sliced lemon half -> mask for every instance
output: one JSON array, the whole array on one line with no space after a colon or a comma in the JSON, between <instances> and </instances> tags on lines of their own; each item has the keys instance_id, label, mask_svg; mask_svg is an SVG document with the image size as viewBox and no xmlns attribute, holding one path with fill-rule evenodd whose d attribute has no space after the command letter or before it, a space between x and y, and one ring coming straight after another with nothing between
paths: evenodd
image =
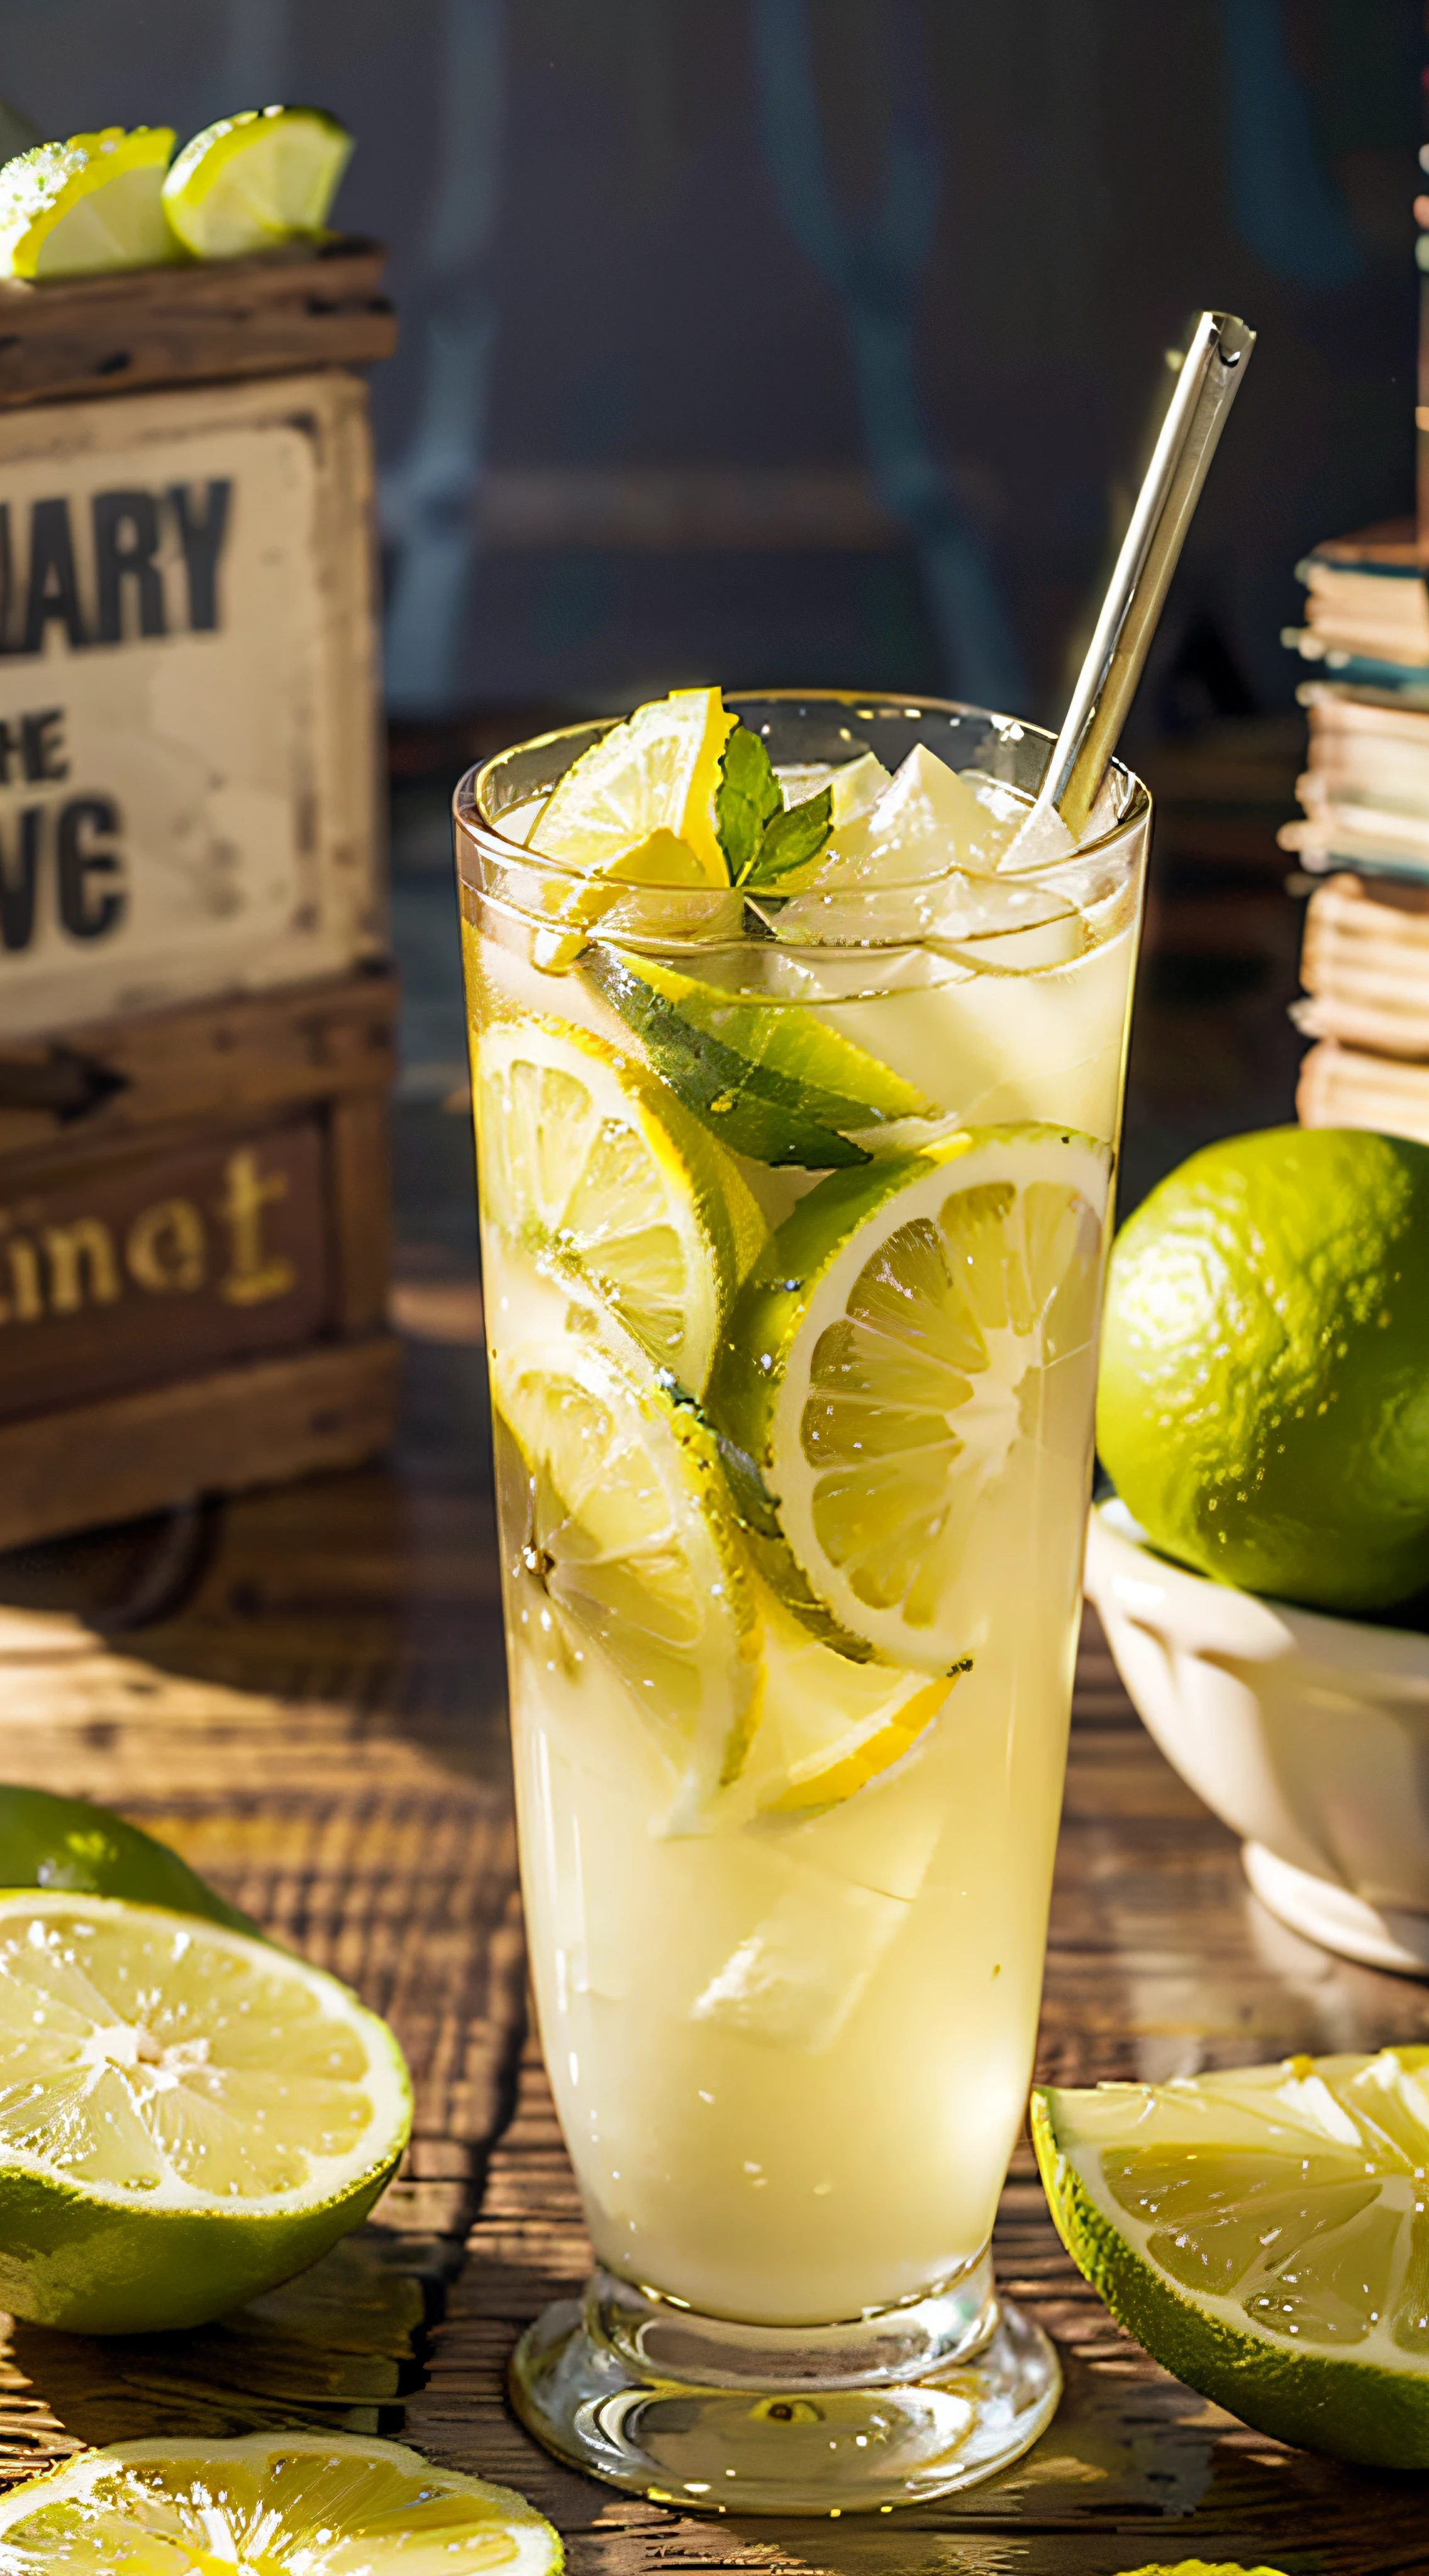
<instances>
[{"instance_id":1,"label":"sliced lemon half","mask_svg":"<svg viewBox=\"0 0 1429 2576\"><path fill-rule=\"evenodd\" d=\"M1301 2057L1156 2085L1122 2084L1033 2094L1033 2136L1053 2216L1068 2251L1120 2321L1168 2370L1260 2431L1340 2458L1396 2469L1429 2469L1429 2048L1405 2045L1367 2056Z\"/></svg>"},{"instance_id":2,"label":"sliced lemon half","mask_svg":"<svg viewBox=\"0 0 1429 2576\"><path fill-rule=\"evenodd\" d=\"M648 885L727 887L729 873L715 833L714 800L722 751L737 718L725 712L719 689L688 689L648 703L589 747L557 783L531 831L529 845L537 852L583 874Z\"/></svg>"},{"instance_id":3,"label":"sliced lemon half","mask_svg":"<svg viewBox=\"0 0 1429 2576\"><path fill-rule=\"evenodd\" d=\"M594 1036L564 1023L528 1021L490 1025L477 1047L476 1103L483 1203L489 1218L526 1249L586 1284L654 1360L694 1393L701 1391L735 1285L767 1231L739 1170L657 1081Z\"/></svg>"},{"instance_id":4,"label":"sliced lemon half","mask_svg":"<svg viewBox=\"0 0 1429 2576\"><path fill-rule=\"evenodd\" d=\"M923 1151L833 1173L815 1187L768 1241L731 1312L708 1384L709 1413L732 1447L731 1476L765 1576L791 1608L842 1648L921 1671L951 1672L966 1648L955 1587L974 1515L996 1482L1021 1468L1036 1473L1038 1445L1053 1437L1081 1452L1090 1436L1091 1381L1110 1155L1089 1139L1047 1126L960 1132ZM1058 1394L1068 1397L1069 1421L1059 1421Z\"/></svg>"},{"instance_id":5,"label":"sliced lemon half","mask_svg":"<svg viewBox=\"0 0 1429 2576\"><path fill-rule=\"evenodd\" d=\"M215 2576L221 2568L239 2576L465 2576L558 2576L563 2548L552 2526L516 2491L432 2465L408 2447L370 2437L295 2429L234 2439L133 2441L84 2452L47 2474L14 2487L0 2502L0 2560L10 2576Z\"/></svg>"},{"instance_id":6,"label":"sliced lemon half","mask_svg":"<svg viewBox=\"0 0 1429 2576\"><path fill-rule=\"evenodd\" d=\"M365 2215L394 2169L410 2127L410 2084L394 2034L337 1981L299 1959L209 1921L113 1899L32 1889L0 1894L0 2301L16 2315L85 2332L145 2332L204 2322L303 2270Z\"/></svg>"},{"instance_id":7,"label":"sliced lemon half","mask_svg":"<svg viewBox=\"0 0 1429 2576\"><path fill-rule=\"evenodd\" d=\"M272 106L222 118L195 136L177 156L163 184L164 208L176 234L189 250L203 259L248 255L299 237L320 235L353 148L353 138L336 118L319 109Z\"/></svg>"},{"instance_id":8,"label":"sliced lemon half","mask_svg":"<svg viewBox=\"0 0 1429 2576\"><path fill-rule=\"evenodd\" d=\"M173 129L141 127L128 131L118 126L40 145L7 161L0 170L0 275L32 280L149 266L172 261L183 254L165 214L161 190L175 140Z\"/></svg>"},{"instance_id":9,"label":"sliced lemon half","mask_svg":"<svg viewBox=\"0 0 1429 2576\"><path fill-rule=\"evenodd\" d=\"M498 1493L514 1643L572 1677L592 1651L618 1674L672 1772L672 1829L690 1827L743 1770L757 1716L759 1624L714 1442L692 1407L678 1400L661 1377L621 1366L587 1334L575 1330L492 1354Z\"/></svg>"}]
</instances>

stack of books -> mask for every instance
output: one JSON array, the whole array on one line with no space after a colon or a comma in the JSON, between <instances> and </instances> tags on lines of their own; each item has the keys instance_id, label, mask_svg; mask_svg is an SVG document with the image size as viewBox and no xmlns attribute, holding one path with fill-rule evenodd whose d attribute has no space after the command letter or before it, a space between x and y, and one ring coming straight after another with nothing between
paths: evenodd
<instances>
[{"instance_id":1,"label":"stack of books","mask_svg":"<svg viewBox=\"0 0 1429 2576\"><path fill-rule=\"evenodd\" d=\"M1304 818L1285 825L1279 837L1309 875L1327 878L1310 895L1301 966L1306 995L1294 1015L1315 1042L1303 1062L1296 1106L1303 1124L1368 1127L1429 1140L1429 603L1414 524L1405 520L1319 546L1298 569L1308 593L1306 624L1284 636L1312 670L1297 693L1310 718L1309 760L1297 787Z\"/></svg>"}]
</instances>

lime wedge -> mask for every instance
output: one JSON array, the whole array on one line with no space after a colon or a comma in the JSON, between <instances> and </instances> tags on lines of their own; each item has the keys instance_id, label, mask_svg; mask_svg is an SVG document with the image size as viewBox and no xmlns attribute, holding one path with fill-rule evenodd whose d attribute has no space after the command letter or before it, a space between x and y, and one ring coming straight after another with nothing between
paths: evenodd
<instances>
[{"instance_id":1,"label":"lime wedge","mask_svg":"<svg viewBox=\"0 0 1429 2576\"><path fill-rule=\"evenodd\" d=\"M173 129L140 127L127 132L118 126L40 145L7 161L0 170L0 275L38 279L149 266L172 261L183 254L166 218L161 191L175 140Z\"/></svg>"},{"instance_id":2,"label":"lime wedge","mask_svg":"<svg viewBox=\"0 0 1429 2576\"><path fill-rule=\"evenodd\" d=\"M689 1110L734 1150L763 1163L826 1170L867 1161L868 1149L847 1134L897 1119L937 1115L932 1103L873 1056L832 1030L803 1006L736 998L662 963L594 942L584 968L602 996L640 1039L658 1073Z\"/></svg>"},{"instance_id":3,"label":"lime wedge","mask_svg":"<svg viewBox=\"0 0 1429 2576\"><path fill-rule=\"evenodd\" d=\"M723 746L737 719L725 713L719 689L690 689L646 704L587 749L555 786L530 834L529 847L580 874L653 885L727 886L728 870L714 830L714 798Z\"/></svg>"},{"instance_id":4,"label":"lime wedge","mask_svg":"<svg viewBox=\"0 0 1429 2576\"><path fill-rule=\"evenodd\" d=\"M476 1098L483 1206L490 1220L543 1263L589 1287L652 1358L694 1393L701 1390L737 1280L766 1231L743 1177L651 1077L582 1030L559 1022L492 1024L478 1042Z\"/></svg>"},{"instance_id":5,"label":"lime wedge","mask_svg":"<svg viewBox=\"0 0 1429 2576\"><path fill-rule=\"evenodd\" d=\"M708 1384L708 1411L727 1444L727 1467L765 1577L797 1615L843 1648L915 1670L951 1673L966 1647L956 1583L974 1517L1003 1478L1027 1476L1029 1498L1049 1444L1066 1450L1080 1479L1091 1393L1077 1384L1066 1424L1060 1420L1061 1361L1091 1368L1110 1156L1090 1140L1047 1126L959 1132L928 1149L828 1175L771 1236L733 1308Z\"/></svg>"},{"instance_id":6,"label":"lime wedge","mask_svg":"<svg viewBox=\"0 0 1429 2576\"><path fill-rule=\"evenodd\" d=\"M207 1918L262 1939L261 1928L225 1900L167 1846L105 1808L25 1786L0 1783L0 1888L32 1886L117 1897Z\"/></svg>"},{"instance_id":7,"label":"lime wedge","mask_svg":"<svg viewBox=\"0 0 1429 2576\"><path fill-rule=\"evenodd\" d=\"M1033 2095L1033 2134L1053 2217L1069 2251L1119 2320L1167 2369L1265 2434L1352 2461L1399 2469L1429 2468L1429 2048L1409 2045L1366 2056L1302 2057L1157 2085L1118 2084Z\"/></svg>"},{"instance_id":8,"label":"lime wedge","mask_svg":"<svg viewBox=\"0 0 1429 2576\"><path fill-rule=\"evenodd\" d=\"M419 2576L558 2576L563 2550L554 2529L515 2491L433 2465L407 2447L373 2437L294 2429L231 2439L149 2439L87 2450L46 2474L12 2487L0 2502L0 2558L12 2576L215 2576Z\"/></svg>"},{"instance_id":9,"label":"lime wedge","mask_svg":"<svg viewBox=\"0 0 1429 2576\"><path fill-rule=\"evenodd\" d=\"M0 2301L16 2315L85 2332L145 2332L204 2322L303 2270L366 2214L393 2171L409 2130L411 2090L393 2033L334 1979L281 1951L201 1919L94 1896L33 1890L0 1894Z\"/></svg>"},{"instance_id":10,"label":"lime wedge","mask_svg":"<svg viewBox=\"0 0 1429 2576\"><path fill-rule=\"evenodd\" d=\"M670 1767L674 1827L693 1821L743 1769L756 1720L759 1626L713 1440L691 1407L678 1401L658 1375L623 1369L590 1338L575 1330L492 1354L497 1466L513 1645L570 1675L593 1647L619 1676Z\"/></svg>"},{"instance_id":11,"label":"lime wedge","mask_svg":"<svg viewBox=\"0 0 1429 2576\"><path fill-rule=\"evenodd\" d=\"M320 235L353 148L353 138L336 118L319 109L273 106L223 118L196 135L177 156L163 186L163 204L175 234L195 256L220 259L246 255L301 237Z\"/></svg>"}]
</instances>

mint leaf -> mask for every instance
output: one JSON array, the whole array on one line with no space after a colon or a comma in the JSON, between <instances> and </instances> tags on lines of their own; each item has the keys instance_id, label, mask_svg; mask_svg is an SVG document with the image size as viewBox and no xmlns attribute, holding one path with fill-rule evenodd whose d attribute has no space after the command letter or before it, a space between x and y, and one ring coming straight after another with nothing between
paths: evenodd
<instances>
[{"instance_id":1,"label":"mint leaf","mask_svg":"<svg viewBox=\"0 0 1429 2576\"><path fill-rule=\"evenodd\" d=\"M766 890L813 859L825 846L831 829L832 791L828 786L801 803L779 812L767 826L753 861L739 882L749 891Z\"/></svg>"},{"instance_id":2,"label":"mint leaf","mask_svg":"<svg viewBox=\"0 0 1429 2576\"><path fill-rule=\"evenodd\" d=\"M721 774L715 797L715 830L733 886L742 884L750 872L770 824L782 811L781 794L763 739L739 723L728 737L721 763Z\"/></svg>"}]
</instances>

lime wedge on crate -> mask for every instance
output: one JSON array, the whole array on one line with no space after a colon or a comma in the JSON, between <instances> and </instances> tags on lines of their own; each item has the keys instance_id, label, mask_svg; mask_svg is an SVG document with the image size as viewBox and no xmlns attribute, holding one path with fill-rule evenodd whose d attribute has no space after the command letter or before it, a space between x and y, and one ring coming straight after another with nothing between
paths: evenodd
<instances>
[{"instance_id":1,"label":"lime wedge on crate","mask_svg":"<svg viewBox=\"0 0 1429 2576\"><path fill-rule=\"evenodd\" d=\"M963 1659L954 1584L974 1513L1021 1450L1030 1459L1057 1362L1088 1350L1094 1331L1110 1155L1089 1139L1048 1126L961 1132L924 1151L834 1173L814 1187L768 1241L733 1308L708 1384L708 1411L726 1443L726 1466L765 1578L799 1617L844 1651L928 1672L950 1673Z\"/></svg>"},{"instance_id":2,"label":"lime wedge on crate","mask_svg":"<svg viewBox=\"0 0 1429 2576\"><path fill-rule=\"evenodd\" d=\"M88 2332L144 2332L205 2322L306 2268L365 2216L393 2171L409 2133L409 2078L393 2033L334 1978L277 1949L196 1917L82 1894L31 1890L0 1893L0 2303L18 2316Z\"/></svg>"},{"instance_id":3,"label":"lime wedge on crate","mask_svg":"<svg viewBox=\"0 0 1429 2576\"><path fill-rule=\"evenodd\" d=\"M13 2487L0 2502L0 2563L11 2576L216 2576L399 2576L489 2576L558 2576L563 2548L552 2526L517 2492L431 2464L407 2447L373 2437L297 2429L206 2441L149 2439L84 2451L53 2471Z\"/></svg>"},{"instance_id":4,"label":"lime wedge on crate","mask_svg":"<svg viewBox=\"0 0 1429 2576\"><path fill-rule=\"evenodd\" d=\"M742 1559L715 1443L697 1414L657 1375L622 1366L589 1335L574 1329L493 1355L496 1454L503 1529L522 1533L508 1576L513 1587L515 1643L572 1675L593 1647L622 1680L679 1784L674 1824L692 1820L744 1767L757 1715L759 1637L752 1585Z\"/></svg>"},{"instance_id":5,"label":"lime wedge on crate","mask_svg":"<svg viewBox=\"0 0 1429 2576\"><path fill-rule=\"evenodd\" d=\"M1285 2442L1396 2470L1429 2468L1429 2046L1387 2048L1374 2056L1303 2057L1158 2085L1119 2084L1033 2094L1032 2128L1042 2175L1062 2242L1119 2320L1168 2370L1254 2427Z\"/></svg>"},{"instance_id":6,"label":"lime wedge on crate","mask_svg":"<svg viewBox=\"0 0 1429 2576\"><path fill-rule=\"evenodd\" d=\"M732 1149L763 1163L825 1170L866 1162L869 1150L847 1134L896 1119L936 1115L933 1104L874 1057L821 1022L806 1009L734 998L668 965L595 943L584 962L590 980L643 1044L656 1070L689 1110Z\"/></svg>"},{"instance_id":7,"label":"lime wedge on crate","mask_svg":"<svg viewBox=\"0 0 1429 2576\"><path fill-rule=\"evenodd\" d=\"M157 265L182 255L166 217L161 193L175 138L173 129L138 127L129 132L118 126L39 145L0 166L0 276L41 279Z\"/></svg>"},{"instance_id":8,"label":"lime wedge on crate","mask_svg":"<svg viewBox=\"0 0 1429 2576\"><path fill-rule=\"evenodd\" d=\"M172 1849L106 1808L18 1784L0 1784L0 1888L31 1886L116 1897L204 1917L261 1939L261 1928L212 1888Z\"/></svg>"},{"instance_id":9,"label":"lime wedge on crate","mask_svg":"<svg viewBox=\"0 0 1429 2576\"><path fill-rule=\"evenodd\" d=\"M488 1219L545 1263L592 1287L649 1355L695 1393L701 1391L736 1282L767 1232L747 1185L698 1125L639 1067L625 1061L598 1038L562 1022L490 1025L479 1040L476 1102L483 1202Z\"/></svg>"},{"instance_id":10,"label":"lime wedge on crate","mask_svg":"<svg viewBox=\"0 0 1429 2576\"><path fill-rule=\"evenodd\" d=\"M353 148L353 138L335 117L314 108L272 106L220 119L191 139L175 159L163 186L163 204L176 236L196 256L210 260L247 255L301 237L320 236Z\"/></svg>"}]
</instances>

